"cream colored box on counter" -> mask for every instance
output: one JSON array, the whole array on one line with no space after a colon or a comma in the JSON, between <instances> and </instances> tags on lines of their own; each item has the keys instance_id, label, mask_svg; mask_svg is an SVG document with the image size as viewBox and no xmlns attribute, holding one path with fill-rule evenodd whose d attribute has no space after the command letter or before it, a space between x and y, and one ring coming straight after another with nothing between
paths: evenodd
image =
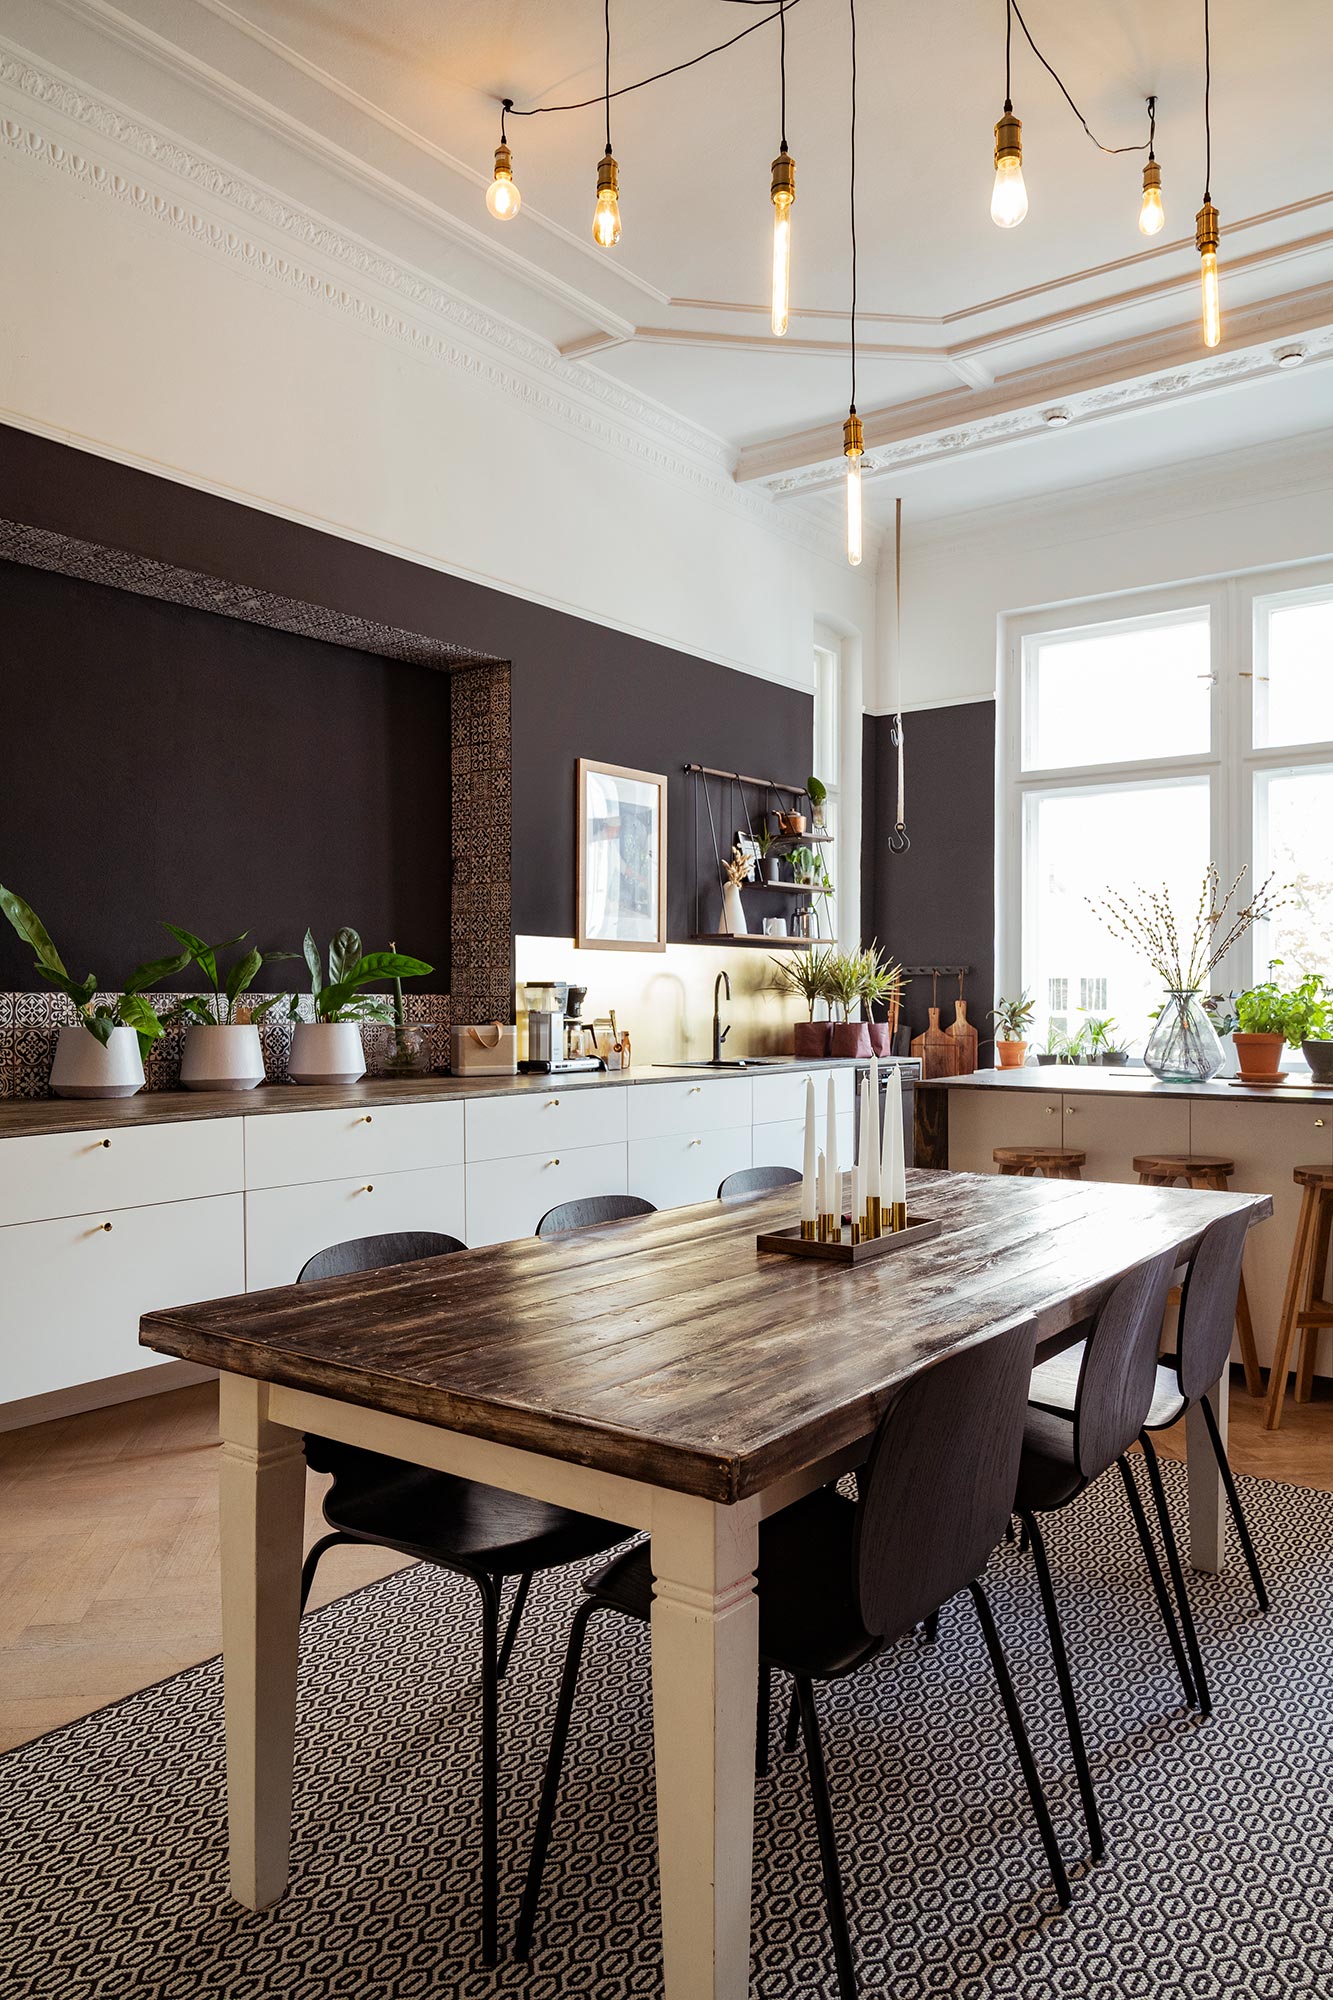
<instances>
[{"instance_id":1,"label":"cream colored box on counter","mask_svg":"<svg viewBox=\"0 0 1333 2000\"><path fill-rule=\"evenodd\" d=\"M517 1031L514 1025L495 1022L483 1025L455 1027L451 1030L451 1067L454 1075L512 1074L517 1072Z\"/></svg>"}]
</instances>

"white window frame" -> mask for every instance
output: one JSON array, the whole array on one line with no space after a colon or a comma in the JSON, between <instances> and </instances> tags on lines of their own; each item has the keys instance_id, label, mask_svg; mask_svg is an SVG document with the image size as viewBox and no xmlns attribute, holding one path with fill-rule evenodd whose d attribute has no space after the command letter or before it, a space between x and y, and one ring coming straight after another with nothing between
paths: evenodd
<instances>
[{"instance_id":1,"label":"white window frame","mask_svg":"<svg viewBox=\"0 0 1333 2000\"><path fill-rule=\"evenodd\" d=\"M1227 886L1245 864L1247 889L1255 885L1255 774L1333 764L1333 739L1298 745L1255 746L1253 723L1254 675L1263 671L1262 647L1257 643L1256 618L1265 599L1322 596L1333 587L1333 560L1248 572L1206 582L1078 601L1001 619L997 728L996 962L999 991L1014 994L1022 988L1030 924L1025 910L1024 836L1029 794L1097 789L1123 782L1209 778L1212 857ZM1206 606L1210 624L1210 749L1202 754L1045 769L1023 770L1023 687L1025 644L1029 639L1091 627L1106 627ZM1213 990L1243 989L1261 975L1268 956L1267 939L1259 928L1248 934L1212 973Z\"/></svg>"}]
</instances>

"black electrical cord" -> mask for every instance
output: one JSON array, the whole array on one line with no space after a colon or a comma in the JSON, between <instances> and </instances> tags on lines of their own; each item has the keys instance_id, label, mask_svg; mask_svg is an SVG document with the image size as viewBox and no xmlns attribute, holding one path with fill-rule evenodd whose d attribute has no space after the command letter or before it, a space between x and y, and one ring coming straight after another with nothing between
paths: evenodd
<instances>
[{"instance_id":1,"label":"black electrical cord","mask_svg":"<svg viewBox=\"0 0 1333 2000\"><path fill-rule=\"evenodd\" d=\"M1206 154L1204 205L1211 205L1211 135L1210 112L1211 61L1210 52L1210 11L1209 0L1204 0L1205 78L1205 132Z\"/></svg>"},{"instance_id":2,"label":"black electrical cord","mask_svg":"<svg viewBox=\"0 0 1333 2000\"><path fill-rule=\"evenodd\" d=\"M856 414L856 356L857 268L856 191L857 54L856 0L849 0L851 52L850 173L849 178L851 254L850 366L851 372L851 391L850 414Z\"/></svg>"},{"instance_id":3,"label":"black electrical cord","mask_svg":"<svg viewBox=\"0 0 1333 2000\"><path fill-rule=\"evenodd\" d=\"M779 9L780 51L780 152L785 154L788 150L786 131L785 7L787 0L780 0Z\"/></svg>"},{"instance_id":4,"label":"black electrical cord","mask_svg":"<svg viewBox=\"0 0 1333 2000\"><path fill-rule=\"evenodd\" d=\"M1149 96L1147 100L1150 122L1150 134L1148 144L1148 158L1150 162L1155 162L1155 120L1156 94Z\"/></svg>"},{"instance_id":5,"label":"black electrical cord","mask_svg":"<svg viewBox=\"0 0 1333 2000\"><path fill-rule=\"evenodd\" d=\"M1015 16L1033 53L1055 82L1089 138L1098 149L1107 155L1118 155L1146 150L1143 144L1115 147L1105 146L1095 135L1058 73L1036 45L1016 0L1006 0L1009 13ZM1006 92L1008 98L1009 82L1008 32L1006 38ZM1205 22L1207 17L1207 0L1205 0ZM1006 111L1012 107L1006 100Z\"/></svg>"},{"instance_id":6,"label":"black electrical cord","mask_svg":"<svg viewBox=\"0 0 1333 2000\"><path fill-rule=\"evenodd\" d=\"M610 94L610 0L605 0L605 82L604 99L606 123L606 152L609 156L612 152L609 110Z\"/></svg>"},{"instance_id":7,"label":"black electrical cord","mask_svg":"<svg viewBox=\"0 0 1333 2000\"><path fill-rule=\"evenodd\" d=\"M534 106L522 109L514 108L511 101L508 116L525 117L579 110L605 103L687 70L734 46L749 35L767 26L772 20L781 20L786 8L800 4L800 0L784 0L782 5L775 4L775 0L726 0L726 4L763 6L769 9L762 19L755 21L736 35L694 57L611 92L609 88L592 98L563 104Z\"/></svg>"},{"instance_id":8,"label":"black electrical cord","mask_svg":"<svg viewBox=\"0 0 1333 2000\"><path fill-rule=\"evenodd\" d=\"M1006 22L1005 55L1006 81L1004 110L1006 114L1012 113L1011 76L1011 56L1013 13L1013 0L1006 0Z\"/></svg>"}]
</instances>

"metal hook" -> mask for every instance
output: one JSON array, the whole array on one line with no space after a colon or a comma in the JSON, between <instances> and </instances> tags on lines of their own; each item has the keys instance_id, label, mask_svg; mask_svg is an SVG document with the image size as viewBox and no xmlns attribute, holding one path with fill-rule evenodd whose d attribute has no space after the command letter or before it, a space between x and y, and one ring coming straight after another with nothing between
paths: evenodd
<instances>
[{"instance_id":1,"label":"metal hook","mask_svg":"<svg viewBox=\"0 0 1333 2000\"><path fill-rule=\"evenodd\" d=\"M896 830L890 833L887 838L888 849L891 853L900 854L909 850L911 844L910 839L903 828L899 826Z\"/></svg>"}]
</instances>

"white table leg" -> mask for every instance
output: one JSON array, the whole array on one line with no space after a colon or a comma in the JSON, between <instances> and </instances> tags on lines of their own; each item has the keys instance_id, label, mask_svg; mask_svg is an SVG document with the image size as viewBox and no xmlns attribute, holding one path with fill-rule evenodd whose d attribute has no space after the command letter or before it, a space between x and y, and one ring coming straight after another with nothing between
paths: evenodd
<instances>
[{"instance_id":1,"label":"white table leg","mask_svg":"<svg viewBox=\"0 0 1333 2000\"><path fill-rule=\"evenodd\" d=\"M277 1902L287 1884L296 1701L300 1579L304 1517L305 1467L299 1434L267 1420L268 1385L225 1373L220 1380L221 1461L220 1480L224 1683L231 1895L256 1911Z\"/></svg>"},{"instance_id":2,"label":"white table leg","mask_svg":"<svg viewBox=\"0 0 1333 2000\"><path fill-rule=\"evenodd\" d=\"M1225 1494L1201 1407L1192 1405L1186 1417L1186 1439L1191 1561L1196 1570L1220 1572L1224 1569L1227 1513ZM1225 1372L1208 1393L1224 1446L1228 1436L1229 1372Z\"/></svg>"},{"instance_id":3,"label":"white table leg","mask_svg":"<svg viewBox=\"0 0 1333 2000\"><path fill-rule=\"evenodd\" d=\"M652 1537L655 1589L651 1627L657 1806L666 2000L747 2000L749 1982L758 1616L754 1574L758 1551L758 1503L719 1506L690 1496L664 1493L654 1499Z\"/></svg>"}]
</instances>

